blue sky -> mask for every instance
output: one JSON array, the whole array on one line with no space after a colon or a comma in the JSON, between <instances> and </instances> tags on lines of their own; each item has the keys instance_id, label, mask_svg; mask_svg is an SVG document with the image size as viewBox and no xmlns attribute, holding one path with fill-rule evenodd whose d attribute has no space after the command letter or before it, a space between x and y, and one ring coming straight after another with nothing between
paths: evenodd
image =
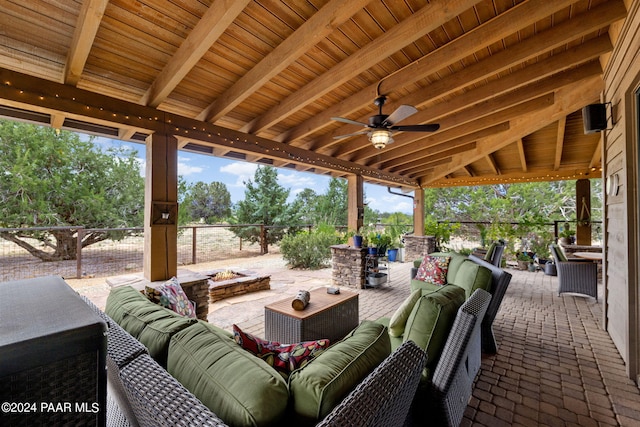
<instances>
[{"instance_id":1,"label":"blue sky","mask_svg":"<svg viewBox=\"0 0 640 427\"><path fill-rule=\"evenodd\" d=\"M178 172L187 182L192 183L200 181L208 183L216 181L224 183L230 193L232 202L234 203L244 199L245 186L243 182L253 178L258 164L180 151L178 157ZM277 168L279 184L286 188L290 189L290 201L294 199L295 195L306 188L311 188L318 194L324 194L327 190L330 178L317 174ZM411 215L413 210L412 200L406 197L390 194L385 186L365 184L365 201L373 209L382 212L401 212ZM142 171L144 175L145 155L145 145L101 137L95 137L93 142L105 149L111 146L125 146L135 150L142 166ZM400 192L397 188L393 192Z\"/></svg>"}]
</instances>

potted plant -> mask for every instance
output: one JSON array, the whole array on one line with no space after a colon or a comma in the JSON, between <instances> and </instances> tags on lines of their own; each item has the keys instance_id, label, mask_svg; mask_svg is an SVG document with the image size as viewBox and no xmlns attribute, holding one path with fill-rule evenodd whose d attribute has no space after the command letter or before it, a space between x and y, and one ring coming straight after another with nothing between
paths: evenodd
<instances>
[{"instance_id":1,"label":"potted plant","mask_svg":"<svg viewBox=\"0 0 640 427\"><path fill-rule=\"evenodd\" d=\"M518 264L518 268L522 270L528 270L529 268L529 264L533 264L533 259L531 255L527 252L522 252L522 251L516 253L516 259Z\"/></svg>"},{"instance_id":2,"label":"potted plant","mask_svg":"<svg viewBox=\"0 0 640 427\"><path fill-rule=\"evenodd\" d=\"M347 237L352 239L353 243L354 248L362 248L363 246L363 236L361 232L361 229L355 231L352 230L347 233Z\"/></svg>"},{"instance_id":3,"label":"potted plant","mask_svg":"<svg viewBox=\"0 0 640 427\"><path fill-rule=\"evenodd\" d=\"M563 245L564 246L568 245L572 243L572 239L574 234L570 227L571 226L567 223L566 222L562 230L559 234L559 244Z\"/></svg>"}]
</instances>

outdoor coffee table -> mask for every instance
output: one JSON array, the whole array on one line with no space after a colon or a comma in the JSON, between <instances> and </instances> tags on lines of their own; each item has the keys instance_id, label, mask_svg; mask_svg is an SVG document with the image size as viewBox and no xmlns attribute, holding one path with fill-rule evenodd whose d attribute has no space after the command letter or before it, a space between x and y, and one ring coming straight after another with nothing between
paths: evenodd
<instances>
[{"instance_id":1,"label":"outdoor coffee table","mask_svg":"<svg viewBox=\"0 0 640 427\"><path fill-rule=\"evenodd\" d=\"M325 287L310 291L310 302L304 310L298 311L293 309L291 305L294 296L265 306L265 336L267 340L283 343L293 343L326 338L333 342L341 339L357 326L359 321L358 293L341 290L339 295L328 294Z\"/></svg>"}]
</instances>

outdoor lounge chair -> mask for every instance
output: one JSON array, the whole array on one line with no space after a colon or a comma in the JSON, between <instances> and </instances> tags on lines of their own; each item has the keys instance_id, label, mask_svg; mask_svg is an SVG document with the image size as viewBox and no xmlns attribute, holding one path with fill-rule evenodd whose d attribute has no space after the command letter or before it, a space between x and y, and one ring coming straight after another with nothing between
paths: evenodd
<instances>
[{"instance_id":1,"label":"outdoor lounge chair","mask_svg":"<svg viewBox=\"0 0 640 427\"><path fill-rule=\"evenodd\" d=\"M412 341L407 341L399 347L370 374L336 407L316 426L331 427L345 426L374 427L380 426L391 427L396 426L400 427L404 425L426 361L426 353L422 350Z\"/></svg>"},{"instance_id":2,"label":"outdoor lounge chair","mask_svg":"<svg viewBox=\"0 0 640 427\"><path fill-rule=\"evenodd\" d=\"M559 247L555 244L550 244L549 249L555 262L558 276L558 295L565 293L576 293L590 296L597 299L597 266L594 262L588 261L571 261L566 258Z\"/></svg>"}]
</instances>

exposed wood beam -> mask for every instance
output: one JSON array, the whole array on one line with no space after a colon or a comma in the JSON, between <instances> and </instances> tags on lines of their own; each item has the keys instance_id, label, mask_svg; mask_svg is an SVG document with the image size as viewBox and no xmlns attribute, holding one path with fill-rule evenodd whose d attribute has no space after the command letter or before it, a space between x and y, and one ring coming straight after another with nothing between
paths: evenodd
<instances>
[{"instance_id":1,"label":"exposed wood beam","mask_svg":"<svg viewBox=\"0 0 640 427\"><path fill-rule=\"evenodd\" d=\"M201 120L215 122L243 101L256 90L287 67L307 51L309 45L313 40L320 41L360 10L366 6L371 0L351 0L347 2L343 0L333 0L325 5L257 64L230 87L214 102L199 114L196 118Z\"/></svg>"},{"instance_id":2,"label":"exposed wood beam","mask_svg":"<svg viewBox=\"0 0 640 427\"><path fill-rule=\"evenodd\" d=\"M601 164L602 154L602 143L603 141L602 136L599 140L595 150L594 151L591 161L589 165L590 168L594 168L599 165Z\"/></svg>"},{"instance_id":3,"label":"exposed wood beam","mask_svg":"<svg viewBox=\"0 0 640 427\"><path fill-rule=\"evenodd\" d=\"M602 70L599 61L595 60L564 72L560 70L576 65L571 61L566 62L557 60L563 58L562 54L550 58L537 64L525 68L502 78L493 80L486 85L471 89L463 96L455 97L434 105L412 116L415 123L428 122L439 122L442 130L449 126L447 115L451 115L457 111L469 111L470 105L479 105L494 106L498 105L498 99L509 105L509 93L517 94L520 99L532 98L562 85L589 75L601 74ZM396 142L395 148L414 142L418 134L403 133L394 135ZM366 146L350 157L354 160L361 160L378 156ZM356 145L354 141L346 141L340 152L351 152ZM609 48L611 47L606 37L596 39L606 43L595 42L594 45L606 44ZM563 63L558 73L551 73L557 69L553 65ZM324 150L317 151L333 155L338 155L338 153ZM601 53L601 49L597 49L598 53L593 55L594 59ZM511 104L517 103L517 99L513 97ZM502 98L492 99L502 94ZM458 114L458 117L465 117ZM516 91L511 89L521 89ZM526 91L530 91L529 96Z\"/></svg>"},{"instance_id":4,"label":"exposed wood beam","mask_svg":"<svg viewBox=\"0 0 640 427\"><path fill-rule=\"evenodd\" d=\"M527 164L526 155L524 150L524 146L523 139L519 138L516 142L520 160L521 166L523 172L527 172L528 168Z\"/></svg>"},{"instance_id":5,"label":"exposed wood beam","mask_svg":"<svg viewBox=\"0 0 640 427\"><path fill-rule=\"evenodd\" d=\"M393 168L409 161L427 157L428 148L438 144L446 144L448 139L455 138L489 127L494 126L533 112L540 109L553 104L554 100L553 92L516 105L504 110L486 116L481 120L470 122L457 127L453 127L449 130L436 135L424 137L422 140L418 140L413 148L410 146L400 147L396 153L388 153L393 157L385 161L382 165L382 169ZM421 149L415 149L416 146Z\"/></svg>"},{"instance_id":6,"label":"exposed wood beam","mask_svg":"<svg viewBox=\"0 0 640 427\"><path fill-rule=\"evenodd\" d=\"M558 125L557 132L555 148L555 158L554 163L553 170L559 170L561 163L563 149L564 143L564 139L566 123L566 117L561 117L558 121Z\"/></svg>"},{"instance_id":7,"label":"exposed wood beam","mask_svg":"<svg viewBox=\"0 0 640 427\"><path fill-rule=\"evenodd\" d=\"M507 183L511 184L516 183L547 181L574 180L584 178L601 178L601 172L597 171L577 171L574 169L569 168L551 172L547 170L532 170L528 172L514 172L504 173L498 177L493 176L489 177L485 176L469 177L467 176L455 177L448 175L428 184L427 188L441 187L464 186L489 185Z\"/></svg>"},{"instance_id":8,"label":"exposed wood beam","mask_svg":"<svg viewBox=\"0 0 640 427\"><path fill-rule=\"evenodd\" d=\"M560 118L589 104L598 100L604 85L600 76L590 77L559 89L556 94L556 102L552 105L512 121L510 130L484 139L477 142L476 149L469 151L463 155L454 156L450 165L437 167L431 173L419 178L421 185L428 185L465 165L469 164L511 143L514 139L523 137L535 131L556 121Z\"/></svg>"},{"instance_id":9,"label":"exposed wood beam","mask_svg":"<svg viewBox=\"0 0 640 427\"><path fill-rule=\"evenodd\" d=\"M480 0L437 0L429 3L409 17L391 28L382 35L348 57L320 76L298 90L263 115L253 120L241 129L243 133L258 133L297 111L357 75L378 63L381 59L389 56L427 34L471 7L480 2Z\"/></svg>"},{"instance_id":10,"label":"exposed wood beam","mask_svg":"<svg viewBox=\"0 0 640 427\"><path fill-rule=\"evenodd\" d=\"M118 132L118 138L122 140L129 140L133 137L136 132L136 130L132 128L120 128Z\"/></svg>"},{"instance_id":11,"label":"exposed wood beam","mask_svg":"<svg viewBox=\"0 0 640 427\"><path fill-rule=\"evenodd\" d=\"M50 123L51 127L55 129L60 130L64 124L65 116L64 114L57 114L55 113L50 115Z\"/></svg>"},{"instance_id":12,"label":"exposed wood beam","mask_svg":"<svg viewBox=\"0 0 640 427\"><path fill-rule=\"evenodd\" d=\"M471 167L467 165L468 166L465 166L461 169L470 177L474 177L475 175Z\"/></svg>"},{"instance_id":13,"label":"exposed wood beam","mask_svg":"<svg viewBox=\"0 0 640 427\"><path fill-rule=\"evenodd\" d=\"M88 57L107 5L109 0L84 0L78 16L78 21L70 44L68 56L66 60L63 76L64 83L74 86L79 82L86 62Z\"/></svg>"},{"instance_id":14,"label":"exposed wood beam","mask_svg":"<svg viewBox=\"0 0 640 427\"><path fill-rule=\"evenodd\" d=\"M397 162L395 166L385 164L377 166L382 170L388 170L397 173L404 173L413 168L418 167L433 158L437 158L439 154L463 147L467 147L477 140L509 129L509 122L504 122L497 125L482 129L465 135L460 137L451 139L445 142L422 149L414 155Z\"/></svg>"},{"instance_id":15,"label":"exposed wood beam","mask_svg":"<svg viewBox=\"0 0 640 427\"><path fill-rule=\"evenodd\" d=\"M292 163L313 165L316 169L360 174L370 181L395 186L418 187L417 181L402 176L355 163L312 152L275 141L243 133L186 117L162 111L149 107L23 74L0 68L0 103L18 108L55 114L61 114L80 120L117 127L131 127L148 133L157 132L172 134L177 137L197 141L203 145L225 147L234 151L259 155L266 158L279 159Z\"/></svg>"},{"instance_id":16,"label":"exposed wood beam","mask_svg":"<svg viewBox=\"0 0 640 427\"><path fill-rule=\"evenodd\" d=\"M626 10L620 0L597 8L595 12L586 12L573 19L527 39L476 64L470 66L470 72L456 72L455 86L445 82L439 84L448 86L441 88L429 84L429 95L416 94L416 101L399 100L414 105L437 98L539 55L544 51L555 49L568 41L585 35L607 25L612 21L624 18ZM392 92L394 87L401 87L428 76L436 70L474 53L481 47L477 40L493 40L493 35L508 37L518 30L502 32L505 27L513 22L532 24L547 15L537 13L542 5L538 2L527 2L518 6L528 5L534 9L520 9L516 15L514 8L464 35L387 78L383 83L386 93ZM374 84L318 114L275 139L314 149L332 142L332 136L351 133L355 127L342 126L315 145L309 145L305 142L296 140L317 130L332 124L331 117L348 115L371 104L375 96L377 85ZM554 2L544 2L544 6L558 6L560 11L563 6ZM393 110L395 104L390 103L388 109ZM366 121L366 117L359 117L360 121ZM457 47L457 43L465 44Z\"/></svg>"},{"instance_id":17,"label":"exposed wood beam","mask_svg":"<svg viewBox=\"0 0 640 427\"><path fill-rule=\"evenodd\" d=\"M500 175L501 173L500 169L498 167L495 159L493 155L494 154L488 154L485 158L486 161L489 166L494 174L496 175Z\"/></svg>"},{"instance_id":18,"label":"exposed wood beam","mask_svg":"<svg viewBox=\"0 0 640 427\"><path fill-rule=\"evenodd\" d=\"M244 9L251 0L214 0L209 8L181 45L173 56L167 63L143 96L140 103L153 107L160 105L198 62L211 46Z\"/></svg>"},{"instance_id":19,"label":"exposed wood beam","mask_svg":"<svg viewBox=\"0 0 640 427\"><path fill-rule=\"evenodd\" d=\"M434 167L434 166L451 162L452 156L475 148L476 144L474 140L474 142L469 143L445 150L441 151L424 161L416 162L411 165L404 165L403 174L410 176L426 172Z\"/></svg>"}]
</instances>

